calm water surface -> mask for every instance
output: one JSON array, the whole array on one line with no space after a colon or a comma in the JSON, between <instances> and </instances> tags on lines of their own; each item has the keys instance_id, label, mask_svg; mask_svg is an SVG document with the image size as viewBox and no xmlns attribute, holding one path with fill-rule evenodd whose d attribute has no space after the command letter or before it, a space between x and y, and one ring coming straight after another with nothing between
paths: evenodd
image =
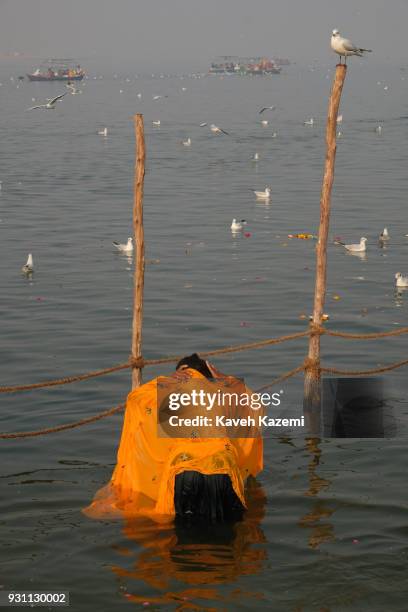
<instances>
[{"instance_id":1,"label":"calm water surface","mask_svg":"<svg viewBox=\"0 0 408 612\"><path fill-rule=\"evenodd\" d=\"M275 78L136 78L133 74L86 80L79 96L67 95L54 111L24 111L27 107L63 91L62 84L23 83L17 88L18 69L0 69L0 134L2 145L0 208L1 336L1 385L24 384L106 367L127 360L130 343L133 261L113 252L112 240L124 241L130 235L134 154L133 113L144 112L148 155L144 206L148 264L146 272L144 335L145 357L203 351L303 330L312 304L315 242L288 239L288 233L316 232L324 150L324 123L332 70L293 65ZM79 512L111 474L121 428L121 415L75 430L38 438L2 442L0 473L1 543L1 583L5 588L70 590L73 610L115 610L134 605L157 609L243 609L359 611L407 610L406 371L388 375L388 399L398 420L398 436L392 440L310 440L266 434L265 467L243 523L228 531L192 534L139 521L132 523L90 521ZM330 247L327 310L333 330L372 332L407 325L408 294L394 292L394 273L408 273L407 198L408 74L394 66L377 67L355 62L348 72L341 110L344 116L338 147L331 233L351 242L368 237L367 257L350 256L334 245ZM122 402L129 390L129 371L73 385L1 397L0 431L34 430L76 420ZM217 359L217 367L243 377L255 389L302 362L307 344L303 341ZM340 367L368 368L405 358L405 338L358 343L323 338L324 362ZM29 251L34 255L35 273L30 281L19 273ZM255 201L251 189L263 189L270 184L273 196L269 204ZM247 219L246 235L231 236L231 218ZM296 402L301 402L302 378L284 384ZM378 233L387 225L392 238L387 249L378 248ZM215 137L201 122L217 123L231 135ZM273 104L277 110L264 114L270 125L261 127L258 109ZM180 144L188 136L193 140L190 149ZM314 128L302 124L313 115ZM107 126L107 138L96 133ZM152 95L169 96L153 102ZM261 161L250 162L256 151ZM151 126L159 118L161 128Z\"/></svg>"}]
</instances>

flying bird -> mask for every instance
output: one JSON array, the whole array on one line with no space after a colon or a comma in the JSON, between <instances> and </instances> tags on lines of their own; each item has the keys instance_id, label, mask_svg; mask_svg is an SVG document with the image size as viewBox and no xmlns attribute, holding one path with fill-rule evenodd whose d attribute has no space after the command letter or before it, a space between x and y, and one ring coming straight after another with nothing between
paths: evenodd
<instances>
[{"instance_id":1,"label":"flying bird","mask_svg":"<svg viewBox=\"0 0 408 612\"><path fill-rule=\"evenodd\" d=\"M52 99L47 99L47 103L45 104L34 106L27 109L28 110L32 110L41 108L50 109L55 109L55 107L56 103L62 99L69 92L65 92L64 94L59 95Z\"/></svg>"},{"instance_id":2,"label":"flying bird","mask_svg":"<svg viewBox=\"0 0 408 612\"><path fill-rule=\"evenodd\" d=\"M370 52L373 50L362 48L356 47L350 40L345 38L340 35L339 30L335 29L332 32L331 43L331 47L334 52L338 54L340 59L340 63L342 63L341 58L344 56L346 64L346 58L349 56L358 56L362 57L364 52Z\"/></svg>"},{"instance_id":3,"label":"flying bird","mask_svg":"<svg viewBox=\"0 0 408 612\"><path fill-rule=\"evenodd\" d=\"M264 107L259 111L259 114L261 114L267 110L275 110L276 107L273 104L272 106Z\"/></svg>"},{"instance_id":4,"label":"flying bird","mask_svg":"<svg viewBox=\"0 0 408 612\"><path fill-rule=\"evenodd\" d=\"M126 244L122 244L115 241L113 241L113 244L119 252L126 254L132 254L133 252L133 238L129 237Z\"/></svg>"},{"instance_id":5,"label":"flying bird","mask_svg":"<svg viewBox=\"0 0 408 612\"><path fill-rule=\"evenodd\" d=\"M229 133L219 127L214 124L211 124L210 128L213 133L219 134L223 133L224 134L229 135Z\"/></svg>"},{"instance_id":6,"label":"flying bird","mask_svg":"<svg viewBox=\"0 0 408 612\"><path fill-rule=\"evenodd\" d=\"M33 273L34 269L33 264L33 258L31 252L28 256L28 258L26 263L21 269L24 274L29 274Z\"/></svg>"},{"instance_id":7,"label":"flying bird","mask_svg":"<svg viewBox=\"0 0 408 612\"><path fill-rule=\"evenodd\" d=\"M71 94L74 95L81 94L82 92L82 91L78 89L70 82L66 84L66 87L69 89Z\"/></svg>"}]
</instances>

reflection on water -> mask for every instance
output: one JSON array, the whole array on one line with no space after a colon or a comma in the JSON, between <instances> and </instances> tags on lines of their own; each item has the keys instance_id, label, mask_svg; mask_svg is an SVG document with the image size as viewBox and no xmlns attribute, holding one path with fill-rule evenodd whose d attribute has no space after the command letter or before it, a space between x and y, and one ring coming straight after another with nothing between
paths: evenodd
<instances>
[{"instance_id":1,"label":"reflection on water","mask_svg":"<svg viewBox=\"0 0 408 612\"><path fill-rule=\"evenodd\" d=\"M347 255L358 258L363 261L367 261L367 257L366 252L359 252L347 251Z\"/></svg>"},{"instance_id":2,"label":"reflection on water","mask_svg":"<svg viewBox=\"0 0 408 612\"><path fill-rule=\"evenodd\" d=\"M334 527L328 520L335 511L335 508L329 506L328 501L317 499L310 512L301 517L298 522L299 527L310 530L308 537L308 546L312 549L318 549L321 544L327 542L331 542L335 540ZM310 438L306 440L306 450L312 455L308 465L309 487L304 495L310 497L316 497L321 491L329 488L331 481L323 478L318 475L316 470L320 463L322 451L319 447L320 438Z\"/></svg>"},{"instance_id":3,"label":"reflection on water","mask_svg":"<svg viewBox=\"0 0 408 612\"><path fill-rule=\"evenodd\" d=\"M396 287L394 297L395 295L395 306L400 307L402 307L404 303L404 299L406 299L408 294L408 293L406 293L408 289L408 287Z\"/></svg>"},{"instance_id":4,"label":"reflection on water","mask_svg":"<svg viewBox=\"0 0 408 612\"><path fill-rule=\"evenodd\" d=\"M180 522L176 521L173 528L160 526L146 519L128 520L122 532L132 544L136 542L140 547L134 553L131 545L115 548L125 559L126 567L117 565L112 567L112 571L126 584L126 597L132 601L143 602L147 598L132 592L132 580L137 580L140 593L140 581L152 588L161 591L160 595L148 599L150 603L167 603L195 598L218 600L223 598L216 588L203 588L202 585L220 585L235 582L239 577L253 575L260 573L267 558L266 539L260 524L265 514L266 496L261 486L253 480L248 490L248 508L242 521L234 523L204 524L189 525L184 521ZM193 587L176 592L170 590L174 580ZM129 558L135 557L129 569ZM261 596L251 592L250 597Z\"/></svg>"}]
</instances>

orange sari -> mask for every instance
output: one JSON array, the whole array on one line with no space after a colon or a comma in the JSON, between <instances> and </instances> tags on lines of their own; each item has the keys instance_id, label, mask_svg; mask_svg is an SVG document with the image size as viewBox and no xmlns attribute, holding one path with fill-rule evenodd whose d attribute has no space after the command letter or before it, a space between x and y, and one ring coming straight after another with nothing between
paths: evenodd
<instances>
[{"instance_id":1,"label":"orange sari","mask_svg":"<svg viewBox=\"0 0 408 612\"><path fill-rule=\"evenodd\" d=\"M227 474L230 478L234 491L245 507L244 482L249 475L256 476L263 468L263 452L262 437L246 438L179 438L158 436L158 405L157 397L158 387L176 384L173 378L158 377L128 394L124 423L117 458L117 463L109 483L97 492L92 503L82 511L91 518L129 518L133 516L147 516L158 522L172 521L175 515L174 500L175 476L181 472L191 470L206 474ZM218 389L226 389L241 392L246 390L245 385L237 379L229 377L211 382L195 370L186 370L192 379L200 378L205 385L212 385Z\"/></svg>"}]
</instances>

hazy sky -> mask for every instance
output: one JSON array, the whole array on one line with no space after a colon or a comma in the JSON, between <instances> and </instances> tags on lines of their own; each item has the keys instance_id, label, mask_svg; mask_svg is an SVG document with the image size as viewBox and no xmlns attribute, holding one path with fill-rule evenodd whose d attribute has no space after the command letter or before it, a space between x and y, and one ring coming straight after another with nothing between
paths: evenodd
<instances>
[{"instance_id":1,"label":"hazy sky","mask_svg":"<svg viewBox=\"0 0 408 612\"><path fill-rule=\"evenodd\" d=\"M211 57L222 54L282 56L297 61L324 60L330 61L329 39L331 31L335 27L359 45L372 48L378 61L408 61L408 46L406 36L408 17L408 0L0 0L0 55L17 51L37 57L64 57L93 58L119 66L124 59L138 70L171 70L190 69L205 70Z\"/></svg>"}]
</instances>

